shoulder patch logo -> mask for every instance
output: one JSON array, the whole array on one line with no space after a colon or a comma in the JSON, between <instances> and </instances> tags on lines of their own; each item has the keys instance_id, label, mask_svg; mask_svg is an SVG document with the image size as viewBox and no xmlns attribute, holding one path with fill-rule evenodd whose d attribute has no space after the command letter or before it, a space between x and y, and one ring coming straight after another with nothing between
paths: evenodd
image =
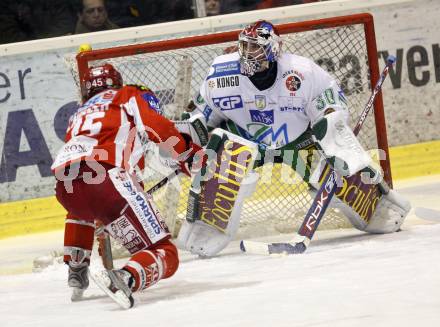
<instances>
[{"instance_id":1,"label":"shoulder patch logo","mask_svg":"<svg viewBox=\"0 0 440 327\"><path fill-rule=\"evenodd\" d=\"M301 86L301 79L296 75L289 75L286 80L286 87L288 90L293 92L298 90Z\"/></svg>"},{"instance_id":2,"label":"shoulder patch logo","mask_svg":"<svg viewBox=\"0 0 440 327\"><path fill-rule=\"evenodd\" d=\"M159 100L153 95L148 93L144 93L143 95L142 93L142 98L148 103L151 108L160 114L162 114L162 111L160 107Z\"/></svg>"}]
</instances>

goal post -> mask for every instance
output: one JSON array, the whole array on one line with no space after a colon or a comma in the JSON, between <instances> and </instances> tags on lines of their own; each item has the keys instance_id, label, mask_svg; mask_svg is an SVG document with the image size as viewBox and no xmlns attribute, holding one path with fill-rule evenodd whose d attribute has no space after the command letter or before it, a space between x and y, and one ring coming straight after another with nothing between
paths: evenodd
<instances>
[{"instance_id":1,"label":"goal post","mask_svg":"<svg viewBox=\"0 0 440 327\"><path fill-rule=\"evenodd\" d=\"M214 58L223 53L224 49L237 44L239 30L224 32L93 50L79 53L76 57L77 67L74 78L79 88L81 78L88 67L107 62L113 64L121 73L125 84L145 84L155 92L162 104L165 116L174 117L182 110L186 101L196 96ZM379 68L373 18L371 14L357 14L352 15L276 25L282 39L282 51L293 53L310 58L327 70L339 83L346 96L351 117L351 124L354 124L369 98L371 88L379 78ZM306 183L281 181L281 176L286 176L283 164L275 164L270 176L261 179L253 196L246 201L242 213L242 224L253 234L263 224L271 223L275 232L293 232L299 225L313 198ZM366 149L381 149L386 155L385 160L379 160L384 173L384 179L392 186L392 182L382 95L378 94L374 107L374 115L367 116L366 125L358 137ZM185 215L189 183L189 179L179 175L179 186L173 185L173 191L162 190L154 197L159 207L177 229ZM334 228L350 226L336 209L331 209L320 227ZM172 193L171 199L167 198L167 193ZM264 171L264 165L259 171Z\"/></svg>"}]
</instances>

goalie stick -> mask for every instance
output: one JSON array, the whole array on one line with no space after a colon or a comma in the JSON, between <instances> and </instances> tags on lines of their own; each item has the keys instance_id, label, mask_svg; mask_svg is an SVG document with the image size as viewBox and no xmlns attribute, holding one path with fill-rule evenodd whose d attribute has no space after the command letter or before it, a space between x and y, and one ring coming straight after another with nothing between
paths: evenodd
<instances>
[{"instance_id":1,"label":"goalie stick","mask_svg":"<svg viewBox=\"0 0 440 327\"><path fill-rule=\"evenodd\" d=\"M318 227L321 220L324 215L331 200L336 191L337 186L337 182L340 177L335 170L330 168L323 181L316 195L310 208L305 216L302 224L292 243L265 243L241 240L240 245L241 251L250 253L270 255L271 254L297 254L305 252L314 234ZM389 56L385 66L379 78L367 103L360 116L356 125L353 130L353 134L357 135L365 121L365 120L373 105L375 99L377 95L381 90L382 85L390 69L396 60L394 56ZM380 187L385 190L389 189L384 181ZM327 162L325 170L329 165Z\"/></svg>"},{"instance_id":2,"label":"goalie stick","mask_svg":"<svg viewBox=\"0 0 440 327\"><path fill-rule=\"evenodd\" d=\"M440 210L433 209L429 208L420 207L416 207L414 212L417 217L423 219L435 222L440 222Z\"/></svg>"}]
</instances>

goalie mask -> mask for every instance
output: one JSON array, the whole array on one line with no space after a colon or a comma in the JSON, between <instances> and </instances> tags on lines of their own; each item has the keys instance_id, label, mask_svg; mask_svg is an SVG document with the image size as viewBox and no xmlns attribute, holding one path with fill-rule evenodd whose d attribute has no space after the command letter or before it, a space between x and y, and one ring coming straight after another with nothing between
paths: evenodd
<instances>
[{"instance_id":1,"label":"goalie mask","mask_svg":"<svg viewBox=\"0 0 440 327\"><path fill-rule=\"evenodd\" d=\"M105 65L94 67L90 67L85 74L83 80L83 97L84 101L85 101L102 91L111 88L119 88L123 86L123 82L121 74L110 64L103 64Z\"/></svg>"},{"instance_id":2,"label":"goalie mask","mask_svg":"<svg viewBox=\"0 0 440 327\"><path fill-rule=\"evenodd\" d=\"M275 62L280 54L281 42L278 31L276 29L272 24L263 20L261 20L245 27L239 35L239 39L238 44L240 60L241 73L247 76L251 76L268 68L270 62Z\"/></svg>"}]
</instances>

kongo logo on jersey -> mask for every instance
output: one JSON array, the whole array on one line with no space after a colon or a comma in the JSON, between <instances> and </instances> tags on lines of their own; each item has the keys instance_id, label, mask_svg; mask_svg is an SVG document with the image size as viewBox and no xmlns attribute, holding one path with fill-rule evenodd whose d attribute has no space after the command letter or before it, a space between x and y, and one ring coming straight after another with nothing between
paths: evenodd
<instances>
[{"instance_id":1,"label":"kongo logo on jersey","mask_svg":"<svg viewBox=\"0 0 440 327\"><path fill-rule=\"evenodd\" d=\"M243 103L242 99L240 95L232 95L234 96L220 97L216 98L212 98L214 105L223 111L243 108Z\"/></svg>"},{"instance_id":2,"label":"kongo logo on jersey","mask_svg":"<svg viewBox=\"0 0 440 327\"><path fill-rule=\"evenodd\" d=\"M222 77L216 78L216 84L217 88L219 88L234 87L239 86L239 76L228 76L226 77Z\"/></svg>"}]
</instances>

